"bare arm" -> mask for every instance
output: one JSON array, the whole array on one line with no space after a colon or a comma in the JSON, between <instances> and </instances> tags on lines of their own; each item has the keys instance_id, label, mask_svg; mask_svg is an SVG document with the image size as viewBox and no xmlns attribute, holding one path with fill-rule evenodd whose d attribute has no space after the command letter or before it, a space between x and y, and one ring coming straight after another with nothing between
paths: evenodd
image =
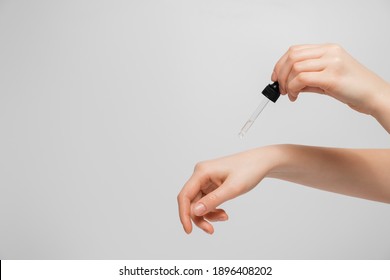
<instances>
[{"instance_id":1,"label":"bare arm","mask_svg":"<svg viewBox=\"0 0 390 280\"><path fill-rule=\"evenodd\" d=\"M232 199L249 191L257 185L263 178L268 177L280 179L332 192L383 202L390 203L390 150L363 150L328 148L293 145L275 145L255 149L229 156L200 163L196 166L194 173L184 186L178 197L180 219L186 232L190 233L192 229L192 221L207 233L213 233L213 227L209 222L226 220L228 217L224 210L216 208L225 201Z\"/></svg>"},{"instance_id":2,"label":"bare arm","mask_svg":"<svg viewBox=\"0 0 390 280\"><path fill-rule=\"evenodd\" d=\"M291 145L282 145L277 148L282 150L283 159L267 176L292 182L324 190L367 199L390 203L390 150L363 150L330 148L314 147Z\"/></svg>"}]
</instances>

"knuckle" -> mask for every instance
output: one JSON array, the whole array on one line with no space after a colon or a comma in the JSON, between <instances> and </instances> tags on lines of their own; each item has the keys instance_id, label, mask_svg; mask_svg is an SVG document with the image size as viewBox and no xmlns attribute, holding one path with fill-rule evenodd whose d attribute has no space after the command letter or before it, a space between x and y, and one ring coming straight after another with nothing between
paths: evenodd
<instances>
[{"instance_id":1,"label":"knuckle","mask_svg":"<svg viewBox=\"0 0 390 280\"><path fill-rule=\"evenodd\" d=\"M289 50L288 48L287 60L289 60L294 61L297 57L297 53L299 49L299 46L297 45L292 45L294 46L290 46Z\"/></svg>"},{"instance_id":2,"label":"knuckle","mask_svg":"<svg viewBox=\"0 0 390 280\"><path fill-rule=\"evenodd\" d=\"M339 53L343 52L343 48L340 45L336 44L329 44L328 46L329 50L333 52L335 54L341 54Z\"/></svg>"},{"instance_id":3,"label":"knuckle","mask_svg":"<svg viewBox=\"0 0 390 280\"><path fill-rule=\"evenodd\" d=\"M343 62L341 57L336 55L332 57L329 63L329 66L328 73L332 73L332 75L339 75L342 73L343 69Z\"/></svg>"},{"instance_id":4,"label":"knuckle","mask_svg":"<svg viewBox=\"0 0 390 280\"><path fill-rule=\"evenodd\" d=\"M294 73L299 73L301 70L300 64L298 63L294 63L292 67L293 74Z\"/></svg>"},{"instance_id":5,"label":"knuckle","mask_svg":"<svg viewBox=\"0 0 390 280\"><path fill-rule=\"evenodd\" d=\"M194 170L194 172L202 173L206 173L206 172L208 168L208 163L204 161L200 162L199 162L195 165Z\"/></svg>"},{"instance_id":6,"label":"knuckle","mask_svg":"<svg viewBox=\"0 0 390 280\"><path fill-rule=\"evenodd\" d=\"M291 45L288 50L288 52L292 52L296 51L296 50L298 47L298 45Z\"/></svg>"},{"instance_id":7,"label":"knuckle","mask_svg":"<svg viewBox=\"0 0 390 280\"><path fill-rule=\"evenodd\" d=\"M342 59L338 56L334 56L332 59L332 64L335 69L340 69L342 64Z\"/></svg>"},{"instance_id":8,"label":"knuckle","mask_svg":"<svg viewBox=\"0 0 390 280\"><path fill-rule=\"evenodd\" d=\"M185 193L181 192L177 195L177 202L180 204L186 200L186 198L187 198Z\"/></svg>"},{"instance_id":9,"label":"knuckle","mask_svg":"<svg viewBox=\"0 0 390 280\"><path fill-rule=\"evenodd\" d=\"M304 73L301 73L297 75L296 78L298 82L302 84L303 82L303 84L306 83L307 79L305 74L304 76Z\"/></svg>"},{"instance_id":10,"label":"knuckle","mask_svg":"<svg viewBox=\"0 0 390 280\"><path fill-rule=\"evenodd\" d=\"M296 57L296 53L294 52L289 52L288 57L287 55L287 60L290 61L295 61L297 56Z\"/></svg>"},{"instance_id":11,"label":"knuckle","mask_svg":"<svg viewBox=\"0 0 390 280\"><path fill-rule=\"evenodd\" d=\"M329 45L331 46L331 48L335 50L341 50L341 46L339 44L333 43Z\"/></svg>"},{"instance_id":12,"label":"knuckle","mask_svg":"<svg viewBox=\"0 0 390 280\"><path fill-rule=\"evenodd\" d=\"M280 69L280 65L279 64L281 63L277 63L274 67L273 72L274 73L277 75L279 74Z\"/></svg>"}]
</instances>

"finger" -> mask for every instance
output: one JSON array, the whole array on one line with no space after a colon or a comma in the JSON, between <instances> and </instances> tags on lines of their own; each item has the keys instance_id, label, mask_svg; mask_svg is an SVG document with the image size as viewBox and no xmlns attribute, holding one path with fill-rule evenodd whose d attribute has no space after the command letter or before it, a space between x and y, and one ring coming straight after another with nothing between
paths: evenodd
<instances>
[{"instance_id":1,"label":"finger","mask_svg":"<svg viewBox=\"0 0 390 280\"><path fill-rule=\"evenodd\" d=\"M293 64L291 70L287 79L287 90L288 88L288 83L299 74L303 72L317 72L321 71L325 69L327 65L326 61L323 59L309 59L301 61L300 61Z\"/></svg>"},{"instance_id":2,"label":"finger","mask_svg":"<svg viewBox=\"0 0 390 280\"><path fill-rule=\"evenodd\" d=\"M306 60L298 62L293 65L290 73L287 79L286 86L286 88L287 92L291 95L295 95L299 92L295 92L290 86L291 81L295 79L298 75L304 72L316 72L323 71L326 67L326 62L322 59L308 59L310 60ZM302 91L304 87L302 87L301 91Z\"/></svg>"},{"instance_id":3,"label":"finger","mask_svg":"<svg viewBox=\"0 0 390 280\"><path fill-rule=\"evenodd\" d=\"M216 210L209 213L204 216L196 216L193 214L191 214L191 218L195 225L204 231L209 234L213 234L214 232L214 228L210 222L209 221L223 220L221 219L225 218L225 221L227 216L224 210L220 209L216 209ZM196 203L202 197L202 193L200 191L199 193L195 198L192 203ZM208 218L210 214L211 219L208 219Z\"/></svg>"},{"instance_id":4,"label":"finger","mask_svg":"<svg viewBox=\"0 0 390 280\"><path fill-rule=\"evenodd\" d=\"M293 65L298 62L310 59L318 59L324 54L325 50L323 47L317 47L315 48L310 48L298 50L295 51L290 53L287 57L278 74L278 78L279 84L283 93L287 93L288 91L286 86L287 80L289 75L292 70Z\"/></svg>"},{"instance_id":5,"label":"finger","mask_svg":"<svg viewBox=\"0 0 390 280\"><path fill-rule=\"evenodd\" d=\"M289 84L290 91L289 96L290 100L295 101L300 91L309 91L323 94L322 93L326 92L326 91L329 86L329 79L323 71L319 72L304 72L297 75Z\"/></svg>"},{"instance_id":6,"label":"finger","mask_svg":"<svg viewBox=\"0 0 390 280\"><path fill-rule=\"evenodd\" d=\"M209 234L213 234L214 232L214 227L209 222L205 220L203 216L193 216L192 219L196 226L203 230L204 231Z\"/></svg>"},{"instance_id":7,"label":"finger","mask_svg":"<svg viewBox=\"0 0 390 280\"><path fill-rule=\"evenodd\" d=\"M217 209L215 210L210 212L205 215L204 214L204 218L211 222L226 221L228 220L228 216L226 212L222 209Z\"/></svg>"},{"instance_id":8,"label":"finger","mask_svg":"<svg viewBox=\"0 0 390 280\"><path fill-rule=\"evenodd\" d=\"M188 180L179 194L177 200L178 200L179 216L184 230L187 234L191 233L192 229L191 216L190 218L191 212L191 203L198 194L202 186L207 181L205 178L194 173L189 180Z\"/></svg>"},{"instance_id":9,"label":"finger","mask_svg":"<svg viewBox=\"0 0 390 280\"><path fill-rule=\"evenodd\" d=\"M192 225L190 217L190 199L182 194L181 192L178 197L178 201L179 215L181 223L185 232L188 234L192 232Z\"/></svg>"},{"instance_id":10,"label":"finger","mask_svg":"<svg viewBox=\"0 0 390 280\"><path fill-rule=\"evenodd\" d=\"M303 45L291 46L288 51L287 50L284 54L278 61L275 65L273 71L271 78L272 81L278 81L278 78L281 67L285 62L290 52L294 50L299 50L309 48L317 47L319 45L315 45L305 44L307 45Z\"/></svg>"},{"instance_id":11,"label":"finger","mask_svg":"<svg viewBox=\"0 0 390 280\"><path fill-rule=\"evenodd\" d=\"M218 206L224 202L233 198L240 194L239 189L239 183L232 180L228 178L220 187L216 189L212 192L203 197L193 206L192 213L196 216L202 216L214 210Z\"/></svg>"}]
</instances>

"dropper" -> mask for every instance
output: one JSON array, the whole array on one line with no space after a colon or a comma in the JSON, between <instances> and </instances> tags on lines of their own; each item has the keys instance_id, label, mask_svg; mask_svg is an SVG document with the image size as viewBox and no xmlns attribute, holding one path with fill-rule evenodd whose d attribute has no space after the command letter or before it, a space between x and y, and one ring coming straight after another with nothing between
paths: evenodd
<instances>
[{"instance_id":1,"label":"dropper","mask_svg":"<svg viewBox=\"0 0 390 280\"><path fill-rule=\"evenodd\" d=\"M240 138L243 138L249 129L260 114L266 106L270 100L275 103L279 97L280 95L279 86L278 82L274 82L274 83L267 85L262 92L263 96L261 101L257 108L256 109L252 114L248 120L244 125L239 133Z\"/></svg>"}]
</instances>

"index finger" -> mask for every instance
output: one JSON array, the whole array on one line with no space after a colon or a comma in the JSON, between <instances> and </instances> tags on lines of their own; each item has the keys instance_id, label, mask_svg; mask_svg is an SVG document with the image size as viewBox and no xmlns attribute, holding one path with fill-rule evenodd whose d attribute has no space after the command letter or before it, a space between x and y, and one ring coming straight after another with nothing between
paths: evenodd
<instances>
[{"instance_id":1,"label":"index finger","mask_svg":"<svg viewBox=\"0 0 390 280\"><path fill-rule=\"evenodd\" d=\"M190 214L191 216L191 201L193 201L201 190L202 184L203 186L205 182L205 178L198 173L194 172L190 178L185 184L177 197L179 210L179 217L184 229L187 234L191 233L192 229L192 224Z\"/></svg>"}]
</instances>

